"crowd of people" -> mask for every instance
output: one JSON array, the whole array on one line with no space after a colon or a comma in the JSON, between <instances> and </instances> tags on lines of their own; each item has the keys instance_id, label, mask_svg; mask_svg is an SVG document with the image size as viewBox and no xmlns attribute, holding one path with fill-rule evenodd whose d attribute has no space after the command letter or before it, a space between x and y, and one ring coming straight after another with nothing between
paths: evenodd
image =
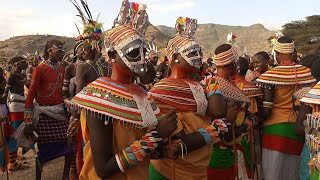
<instances>
[{"instance_id":1,"label":"crowd of people","mask_svg":"<svg viewBox=\"0 0 320 180\"><path fill-rule=\"evenodd\" d=\"M101 23L94 20L86 2L82 0L78 3L74 0L73 4L78 11L83 23L83 33L78 36L73 50L67 53L63 43L57 39L47 41L43 55L16 54L7 61L5 70L0 71L0 165L3 171L13 173L24 168L24 154L30 150L34 152L36 161L35 179L41 180L43 166L48 162L59 157L65 157L64 170L62 179L83 180L110 179L125 179L129 180L144 179L156 180L207 179L231 180L238 179L293 180L319 179L320 157L317 153L320 146L319 122L320 88L320 57L316 54L309 54L298 60L296 54L295 43L289 36L279 36L274 40L272 54L262 51L252 56L240 54L236 45L231 42L218 46L214 51L214 55L204 62L201 47L193 38L197 28L197 19L179 17L175 23L176 33L166 45L164 58L160 56L154 43L146 44L144 35L148 22L146 5L123 0L119 14L115 20L112 28L103 32ZM22 148L22 155L16 152Z\"/></svg>"}]
</instances>

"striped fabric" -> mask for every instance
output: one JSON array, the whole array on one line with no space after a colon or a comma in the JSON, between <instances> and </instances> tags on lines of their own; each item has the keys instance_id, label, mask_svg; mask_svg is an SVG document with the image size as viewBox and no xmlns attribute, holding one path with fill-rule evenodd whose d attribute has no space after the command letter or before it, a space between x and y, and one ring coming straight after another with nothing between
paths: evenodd
<instances>
[{"instance_id":1,"label":"striped fabric","mask_svg":"<svg viewBox=\"0 0 320 180\"><path fill-rule=\"evenodd\" d=\"M137 39L141 39L140 33L135 29L132 28L125 25L120 25L122 26L118 26L109 30L105 33L105 46L108 47L113 47L116 49L121 49L130 42L131 42Z\"/></svg>"},{"instance_id":2,"label":"striped fabric","mask_svg":"<svg viewBox=\"0 0 320 180\"><path fill-rule=\"evenodd\" d=\"M310 69L301 65L289 65L287 66L278 66L270 70L269 70L263 74L257 79L257 83L259 86L263 86L265 84L280 86L282 85L287 86L297 85L308 84L312 83L316 81L311 74L311 73Z\"/></svg>"},{"instance_id":3,"label":"striped fabric","mask_svg":"<svg viewBox=\"0 0 320 180\"><path fill-rule=\"evenodd\" d=\"M214 55L214 64L217 66L224 66L229 64L236 60L238 57L238 55L234 47L232 47L232 48L224 52Z\"/></svg>"},{"instance_id":4,"label":"striped fabric","mask_svg":"<svg viewBox=\"0 0 320 180\"><path fill-rule=\"evenodd\" d=\"M207 95L207 97L209 97L215 94L220 94L224 96L224 97L228 99L233 100L240 102L250 102L249 98L232 82L222 78L218 76L215 76L212 74L208 75L207 75L204 80L205 88Z\"/></svg>"},{"instance_id":5,"label":"striped fabric","mask_svg":"<svg viewBox=\"0 0 320 180\"><path fill-rule=\"evenodd\" d=\"M277 39L274 43L273 50L274 51L285 54L290 54L294 52L295 45L294 42L290 43L279 43Z\"/></svg>"},{"instance_id":6,"label":"striped fabric","mask_svg":"<svg viewBox=\"0 0 320 180\"><path fill-rule=\"evenodd\" d=\"M165 49L165 53L170 63L173 59L172 58L173 54L177 53L181 51L181 49L185 49L193 45L197 44L199 43L195 42L193 38L190 38L182 36L178 34L171 39L169 41L166 48Z\"/></svg>"},{"instance_id":7,"label":"striped fabric","mask_svg":"<svg viewBox=\"0 0 320 180\"><path fill-rule=\"evenodd\" d=\"M311 89L311 87L304 87L300 89L293 94L293 96L296 100L300 101Z\"/></svg>"},{"instance_id":8,"label":"striped fabric","mask_svg":"<svg viewBox=\"0 0 320 180\"><path fill-rule=\"evenodd\" d=\"M318 104L319 106L320 102L320 82L318 82L308 93L304 95L304 96L301 100L301 102L303 102L311 104Z\"/></svg>"},{"instance_id":9,"label":"striped fabric","mask_svg":"<svg viewBox=\"0 0 320 180\"><path fill-rule=\"evenodd\" d=\"M251 83L244 80L238 79L234 79L234 82L241 91L242 89L242 91L248 98L260 96L263 96L263 94L260 88Z\"/></svg>"},{"instance_id":10,"label":"striped fabric","mask_svg":"<svg viewBox=\"0 0 320 180\"><path fill-rule=\"evenodd\" d=\"M192 111L196 112L197 110L197 104L189 85L183 80L181 80L170 78L166 78L155 84L151 90L150 89L149 94L157 101L159 101L174 107L180 110L181 111Z\"/></svg>"},{"instance_id":11,"label":"striped fabric","mask_svg":"<svg viewBox=\"0 0 320 180\"><path fill-rule=\"evenodd\" d=\"M282 152L290 154L299 155L302 151L303 146L304 142L304 136L297 136L295 133L295 128L296 124L294 123L280 123L278 124L271 125L265 126L263 128L263 133L262 146L265 148Z\"/></svg>"},{"instance_id":12,"label":"striped fabric","mask_svg":"<svg viewBox=\"0 0 320 180\"><path fill-rule=\"evenodd\" d=\"M119 120L127 122L136 125L140 127L148 127L153 126L157 123L157 119L160 118L160 111L152 98L150 98L144 90L136 85L132 85L120 84L108 78L103 77L98 79L91 83L86 87L79 93L69 102L69 106L73 106L77 108L84 109L91 112L96 113L100 115L105 115L107 121L109 116Z\"/></svg>"}]
</instances>

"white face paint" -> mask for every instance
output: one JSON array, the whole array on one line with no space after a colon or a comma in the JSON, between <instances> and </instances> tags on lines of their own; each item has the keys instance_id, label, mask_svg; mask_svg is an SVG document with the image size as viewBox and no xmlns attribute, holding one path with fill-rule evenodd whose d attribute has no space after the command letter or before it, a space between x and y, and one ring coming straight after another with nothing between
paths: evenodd
<instances>
[{"instance_id":1,"label":"white face paint","mask_svg":"<svg viewBox=\"0 0 320 180\"><path fill-rule=\"evenodd\" d=\"M201 48L200 47L196 42L191 42L193 43L189 43L188 46L184 47L185 48L180 48L179 52L180 54L190 65L199 69L201 68L202 64Z\"/></svg>"},{"instance_id":2,"label":"white face paint","mask_svg":"<svg viewBox=\"0 0 320 180\"><path fill-rule=\"evenodd\" d=\"M145 47L142 39L135 39L131 41L126 43L126 44L119 47L113 48L119 55L121 59L131 71L132 72L137 74L141 74L147 71L147 65L145 60L144 51Z\"/></svg>"}]
</instances>

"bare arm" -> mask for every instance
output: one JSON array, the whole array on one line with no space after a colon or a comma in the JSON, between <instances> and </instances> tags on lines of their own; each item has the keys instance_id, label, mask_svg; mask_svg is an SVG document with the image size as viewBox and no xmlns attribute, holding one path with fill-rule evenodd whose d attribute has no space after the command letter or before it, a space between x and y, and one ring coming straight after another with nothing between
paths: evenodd
<instances>
[{"instance_id":1,"label":"bare arm","mask_svg":"<svg viewBox=\"0 0 320 180\"><path fill-rule=\"evenodd\" d=\"M106 179L108 177L112 176L121 172L117 164L115 157L113 153L113 130L112 123L110 123L106 126L107 125L104 125L103 121L91 116L86 117L88 118L87 124L90 132L90 141L92 152L93 157L94 167L98 176L102 179Z\"/></svg>"},{"instance_id":2,"label":"bare arm","mask_svg":"<svg viewBox=\"0 0 320 180\"><path fill-rule=\"evenodd\" d=\"M269 102L273 103L273 99L274 89L266 88L263 89L264 97L264 102ZM261 112L261 114L260 114L265 121L269 116L270 116L272 112L272 108L264 107L262 107Z\"/></svg>"},{"instance_id":3,"label":"bare arm","mask_svg":"<svg viewBox=\"0 0 320 180\"><path fill-rule=\"evenodd\" d=\"M10 75L9 75L6 81L6 84L4 93L2 97L3 101L5 102L7 100L8 94L11 89L12 80L12 76Z\"/></svg>"},{"instance_id":4,"label":"bare arm","mask_svg":"<svg viewBox=\"0 0 320 180\"><path fill-rule=\"evenodd\" d=\"M65 69L65 73L63 83L63 94L65 97L69 97L69 90L70 80L72 77L72 71L74 67L73 67L74 65L73 64L69 64Z\"/></svg>"},{"instance_id":5,"label":"bare arm","mask_svg":"<svg viewBox=\"0 0 320 180\"><path fill-rule=\"evenodd\" d=\"M210 96L208 100L208 106L207 113L210 117L214 118L218 118L225 117L226 115L226 107L227 105L225 100L223 96L221 95L215 95L217 94Z\"/></svg>"}]
</instances>

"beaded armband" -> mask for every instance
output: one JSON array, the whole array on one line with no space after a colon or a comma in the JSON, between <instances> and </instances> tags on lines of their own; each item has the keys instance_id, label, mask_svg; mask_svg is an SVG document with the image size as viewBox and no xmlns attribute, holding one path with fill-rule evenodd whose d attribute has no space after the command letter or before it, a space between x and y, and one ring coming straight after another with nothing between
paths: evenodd
<instances>
[{"instance_id":1,"label":"beaded armband","mask_svg":"<svg viewBox=\"0 0 320 180\"><path fill-rule=\"evenodd\" d=\"M263 104L262 108L263 107L264 108L273 108L273 103L271 102L264 101Z\"/></svg>"},{"instance_id":2,"label":"beaded armband","mask_svg":"<svg viewBox=\"0 0 320 180\"><path fill-rule=\"evenodd\" d=\"M158 146L162 141L162 139L159 135L157 131L153 130L151 130L143 136L141 140L139 140L135 141L132 145L121 150L116 154L115 153L115 158L117 162L119 168L123 173L128 169L134 166L138 165L139 162L142 162L145 157L153 152Z\"/></svg>"},{"instance_id":3,"label":"beaded armband","mask_svg":"<svg viewBox=\"0 0 320 180\"><path fill-rule=\"evenodd\" d=\"M213 120L211 124L204 127L198 130L198 131L203 137L206 142L206 144L216 143L217 142L219 137L222 137L223 134L227 132L228 132L228 124L225 118L220 118L222 119L217 119Z\"/></svg>"},{"instance_id":4,"label":"beaded armband","mask_svg":"<svg viewBox=\"0 0 320 180\"><path fill-rule=\"evenodd\" d=\"M69 125L67 131L67 136L70 137L74 137L74 136L78 131L79 124L80 120L77 118L71 117L69 123Z\"/></svg>"},{"instance_id":5,"label":"beaded armband","mask_svg":"<svg viewBox=\"0 0 320 180\"><path fill-rule=\"evenodd\" d=\"M24 113L24 123L28 124L32 124L33 112L33 108L25 108Z\"/></svg>"}]
</instances>

